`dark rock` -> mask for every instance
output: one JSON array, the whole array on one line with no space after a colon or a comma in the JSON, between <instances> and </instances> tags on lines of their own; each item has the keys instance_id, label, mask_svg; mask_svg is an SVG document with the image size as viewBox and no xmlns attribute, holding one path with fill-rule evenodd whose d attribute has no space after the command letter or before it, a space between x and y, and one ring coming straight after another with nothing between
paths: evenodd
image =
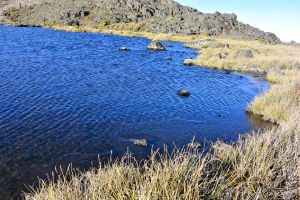
<instances>
[{"instance_id":1,"label":"dark rock","mask_svg":"<svg viewBox=\"0 0 300 200\"><path fill-rule=\"evenodd\" d=\"M139 146L143 147L147 147L148 144L146 139L130 139L131 142L136 145Z\"/></svg>"},{"instance_id":2,"label":"dark rock","mask_svg":"<svg viewBox=\"0 0 300 200\"><path fill-rule=\"evenodd\" d=\"M239 50L236 52L236 56L238 57L249 58L253 58L253 55L251 50Z\"/></svg>"},{"instance_id":3,"label":"dark rock","mask_svg":"<svg viewBox=\"0 0 300 200\"><path fill-rule=\"evenodd\" d=\"M156 40L152 40L150 44L148 45L148 49L153 50L166 50L166 49L161 43Z\"/></svg>"},{"instance_id":4,"label":"dark rock","mask_svg":"<svg viewBox=\"0 0 300 200\"><path fill-rule=\"evenodd\" d=\"M187 90L179 90L177 91L177 95L178 95L182 97L189 97L191 95L189 91Z\"/></svg>"}]
</instances>

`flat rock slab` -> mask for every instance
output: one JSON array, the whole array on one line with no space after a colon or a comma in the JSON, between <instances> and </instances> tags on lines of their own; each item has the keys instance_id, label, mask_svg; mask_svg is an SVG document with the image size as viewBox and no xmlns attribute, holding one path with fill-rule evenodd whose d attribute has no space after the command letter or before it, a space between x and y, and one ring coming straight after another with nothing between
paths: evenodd
<instances>
[{"instance_id":1,"label":"flat rock slab","mask_svg":"<svg viewBox=\"0 0 300 200\"><path fill-rule=\"evenodd\" d=\"M143 147L147 147L148 144L146 139L130 139L131 142L135 145Z\"/></svg>"}]
</instances>

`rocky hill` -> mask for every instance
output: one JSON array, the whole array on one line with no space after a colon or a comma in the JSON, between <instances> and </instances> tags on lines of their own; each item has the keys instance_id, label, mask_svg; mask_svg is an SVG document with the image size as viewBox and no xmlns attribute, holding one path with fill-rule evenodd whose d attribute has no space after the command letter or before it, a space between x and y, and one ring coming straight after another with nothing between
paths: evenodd
<instances>
[{"instance_id":1,"label":"rocky hill","mask_svg":"<svg viewBox=\"0 0 300 200\"><path fill-rule=\"evenodd\" d=\"M264 38L264 42L272 44L280 42L279 38L275 35L271 33L267 33L249 25L238 21L236 14L222 14L218 12L211 14L206 14L187 6L183 6L172 0L77 0L79 1L71 0L2 0L0 3L0 22L4 24L31 26L73 25L80 26L96 26L102 23L105 19L108 24L133 24L137 25L139 31L147 31L157 33L173 33L196 34L208 34L212 35L243 39L253 39Z\"/></svg>"}]
</instances>

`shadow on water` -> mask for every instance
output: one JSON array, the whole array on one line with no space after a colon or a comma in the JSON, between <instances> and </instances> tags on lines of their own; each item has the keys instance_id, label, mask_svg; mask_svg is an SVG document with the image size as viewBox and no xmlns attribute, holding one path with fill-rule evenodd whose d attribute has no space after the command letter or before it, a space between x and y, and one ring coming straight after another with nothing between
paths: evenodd
<instances>
[{"instance_id":1,"label":"shadow on water","mask_svg":"<svg viewBox=\"0 0 300 200\"><path fill-rule=\"evenodd\" d=\"M44 178L46 173L53 171L54 167L61 165L66 166L70 163L83 170L88 169L94 164L98 164L98 157L103 158L111 156L118 157L129 149L139 158L146 158L152 148L161 148L165 145L182 147L194 139L199 142L221 140L228 141L235 141L241 133L249 132L265 125L244 113L247 105L255 96L268 89L268 83L262 79L243 74L230 73L198 67L187 67L182 65L184 58L196 56L194 50L183 48L181 43L162 42L169 51L153 52L145 49L151 40L143 38L120 37L113 35L86 33L69 33L38 28L21 28L0 26L0 141L0 199L15 197L24 189L24 184L31 184L37 181L37 176ZM145 149L131 143L129 139L146 139L149 144ZM175 92L184 88L192 92L189 98L181 98ZM129 47L131 51L119 51L119 47Z\"/></svg>"}]
</instances>

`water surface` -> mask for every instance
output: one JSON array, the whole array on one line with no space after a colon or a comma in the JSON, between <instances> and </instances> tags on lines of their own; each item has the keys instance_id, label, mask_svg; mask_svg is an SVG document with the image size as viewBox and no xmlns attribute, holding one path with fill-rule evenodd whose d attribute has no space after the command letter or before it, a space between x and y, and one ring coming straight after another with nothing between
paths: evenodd
<instances>
[{"instance_id":1,"label":"water surface","mask_svg":"<svg viewBox=\"0 0 300 200\"><path fill-rule=\"evenodd\" d=\"M37 28L21 28L0 26L0 195L0 200L17 195L18 191L24 188L24 184L33 184L37 176L44 177L47 172L51 172L55 165L65 165L71 162L83 169L91 168L91 163L97 161L98 155L102 158L111 154L118 156L122 154L129 148L138 156L145 157L152 147L157 148L165 144L182 146L191 141L193 137L200 142L218 140L233 141L237 139L238 134L250 131L259 126L244 112L248 103L267 87L267 83L260 78L197 67L187 67L182 65L184 58L197 56L195 50L183 48L181 43L162 42L169 51L154 52L145 49L150 41L144 38L122 37L113 35L86 33L69 33ZM130 143L130 138L145 138L150 142L147 148L137 147ZM190 98L181 98L175 93L179 89L188 89L191 93ZM125 45L132 50L125 52L117 49Z\"/></svg>"}]
</instances>

